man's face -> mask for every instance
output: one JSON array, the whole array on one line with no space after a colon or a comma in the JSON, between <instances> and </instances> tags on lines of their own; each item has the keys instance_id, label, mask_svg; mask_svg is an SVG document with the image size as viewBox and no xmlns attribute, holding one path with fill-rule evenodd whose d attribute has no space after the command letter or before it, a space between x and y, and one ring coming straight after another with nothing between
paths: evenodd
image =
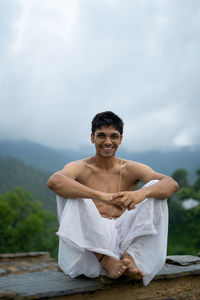
<instances>
[{"instance_id":1,"label":"man's face","mask_svg":"<svg viewBox=\"0 0 200 300\"><path fill-rule=\"evenodd\" d=\"M101 129L97 129L94 134L91 134L91 139L92 143L94 143L96 148L96 152L101 156L107 158L109 158L113 156L117 150L122 140L122 136L121 136L119 131L113 126L102 126Z\"/></svg>"}]
</instances>

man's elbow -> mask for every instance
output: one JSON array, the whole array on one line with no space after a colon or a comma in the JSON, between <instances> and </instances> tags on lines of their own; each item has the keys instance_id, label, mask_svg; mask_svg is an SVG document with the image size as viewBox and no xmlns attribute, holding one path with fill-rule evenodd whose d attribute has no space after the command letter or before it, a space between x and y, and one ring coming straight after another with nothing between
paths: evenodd
<instances>
[{"instance_id":1,"label":"man's elbow","mask_svg":"<svg viewBox=\"0 0 200 300\"><path fill-rule=\"evenodd\" d=\"M58 174L54 174L48 179L47 184L48 188L54 191L56 190L56 187L58 183L59 176Z\"/></svg>"},{"instance_id":2,"label":"man's elbow","mask_svg":"<svg viewBox=\"0 0 200 300\"><path fill-rule=\"evenodd\" d=\"M166 176L164 177L167 181L166 180L167 184L166 198L171 198L174 194L176 192L179 190L179 186L177 182L171 177L170 176Z\"/></svg>"},{"instance_id":3,"label":"man's elbow","mask_svg":"<svg viewBox=\"0 0 200 300\"><path fill-rule=\"evenodd\" d=\"M172 195L179 190L179 185L171 176L170 178L172 182L171 183L172 191Z\"/></svg>"}]
</instances>

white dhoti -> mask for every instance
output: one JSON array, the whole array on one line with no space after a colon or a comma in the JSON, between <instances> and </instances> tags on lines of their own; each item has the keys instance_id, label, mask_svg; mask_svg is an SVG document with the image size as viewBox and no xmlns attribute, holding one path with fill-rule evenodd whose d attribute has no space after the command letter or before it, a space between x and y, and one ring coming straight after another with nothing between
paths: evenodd
<instances>
[{"instance_id":1,"label":"white dhoti","mask_svg":"<svg viewBox=\"0 0 200 300\"><path fill-rule=\"evenodd\" d=\"M125 252L129 253L133 258L137 267L145 274L143 282L146 286L164 265L166 257L168 226L168 213L167 200L160 199L148 198L136 205L135 209L128 211L127 209L118 219L109 219L101 217L93 201L89 199L67 199L57 196L57 201L58 215L60 226L57 234L59 237L59 244L58 263L63 272L73 278L83 274L89 277L96 277L106 274L93 252L101 253L119 259L122 257ZM156 183L156 180L149 182L146 186Z\"/></svg>"}]
</instances>

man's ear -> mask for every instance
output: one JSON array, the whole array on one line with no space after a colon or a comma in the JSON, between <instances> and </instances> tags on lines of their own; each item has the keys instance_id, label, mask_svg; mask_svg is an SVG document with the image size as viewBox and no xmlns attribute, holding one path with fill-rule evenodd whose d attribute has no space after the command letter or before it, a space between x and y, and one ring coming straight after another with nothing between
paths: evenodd
<instances>
[{"instance_id":1,"label":"man's ear","mask_svg":"<svg viewBox=\"0 0 200 300\"><path fill-rule=\"evenodd\" d=\"M91 142L94 143L94 135L95 134L91 133Z\"/></svg>"},{"instance_id":2,"label":"man's ear","mask_svg":"<svg viewBox=\"0 0 200 300\"><path fill-rule=\"evenodd\" d=\"M121 144L123 139L123 135L121 135L120 138L120 144Z\"/></svg>"}]
</instances>

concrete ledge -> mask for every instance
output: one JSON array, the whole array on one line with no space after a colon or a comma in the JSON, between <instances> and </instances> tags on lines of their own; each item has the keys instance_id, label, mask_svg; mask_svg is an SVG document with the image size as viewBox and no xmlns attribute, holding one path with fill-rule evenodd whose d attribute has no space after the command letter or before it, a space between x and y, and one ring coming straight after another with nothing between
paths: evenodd
<instances>
[{"instance_id":1,"label":"concrete ledge","mask_svg":"<svg viewBox=\"0 0 200 300\"><path fill-rule=\"evenodd\" d=\"M63 272L55 270L18 274L13 274L0 277L0 299L58 299L72 299L76 300L83 299L107 299L111 300L132 299L143 300L180 299L191 300L200 299L200 258L192 256L173 256L168 258L164 267L156 276L152 282L145 288L141 281L135 281L122 277L117 280L112 280L105 277L101 277L94 280L84 277L73 279L63 274Z\"/></svg>"},{"instance_id":2,"label":"concrete ledge","mask_svg":"<svg viewBox=\"0 0 200 300\"><path fill-rule=\"evenodd\" d=\"M13 253L0 254L0 260L15 259L19 258L20 259L26 257L24 258L31 257L49 257L49 252L27 252L23 253L17 253L13 254Z\"/></svg>"},{"instance_id":3,"label":"concrete ledge","mask_svg":"<svg viewBox=\"0 0 200 300\"><path fill-rule=\"evenodd\" d=\"M50 257L49 252L28 252L28 253L6 254L0 254L0 277L5 276L12 274L18 274L36 272L55 270L58 270L58 266L56 262Z\"/></svg>"}]
</instances>

